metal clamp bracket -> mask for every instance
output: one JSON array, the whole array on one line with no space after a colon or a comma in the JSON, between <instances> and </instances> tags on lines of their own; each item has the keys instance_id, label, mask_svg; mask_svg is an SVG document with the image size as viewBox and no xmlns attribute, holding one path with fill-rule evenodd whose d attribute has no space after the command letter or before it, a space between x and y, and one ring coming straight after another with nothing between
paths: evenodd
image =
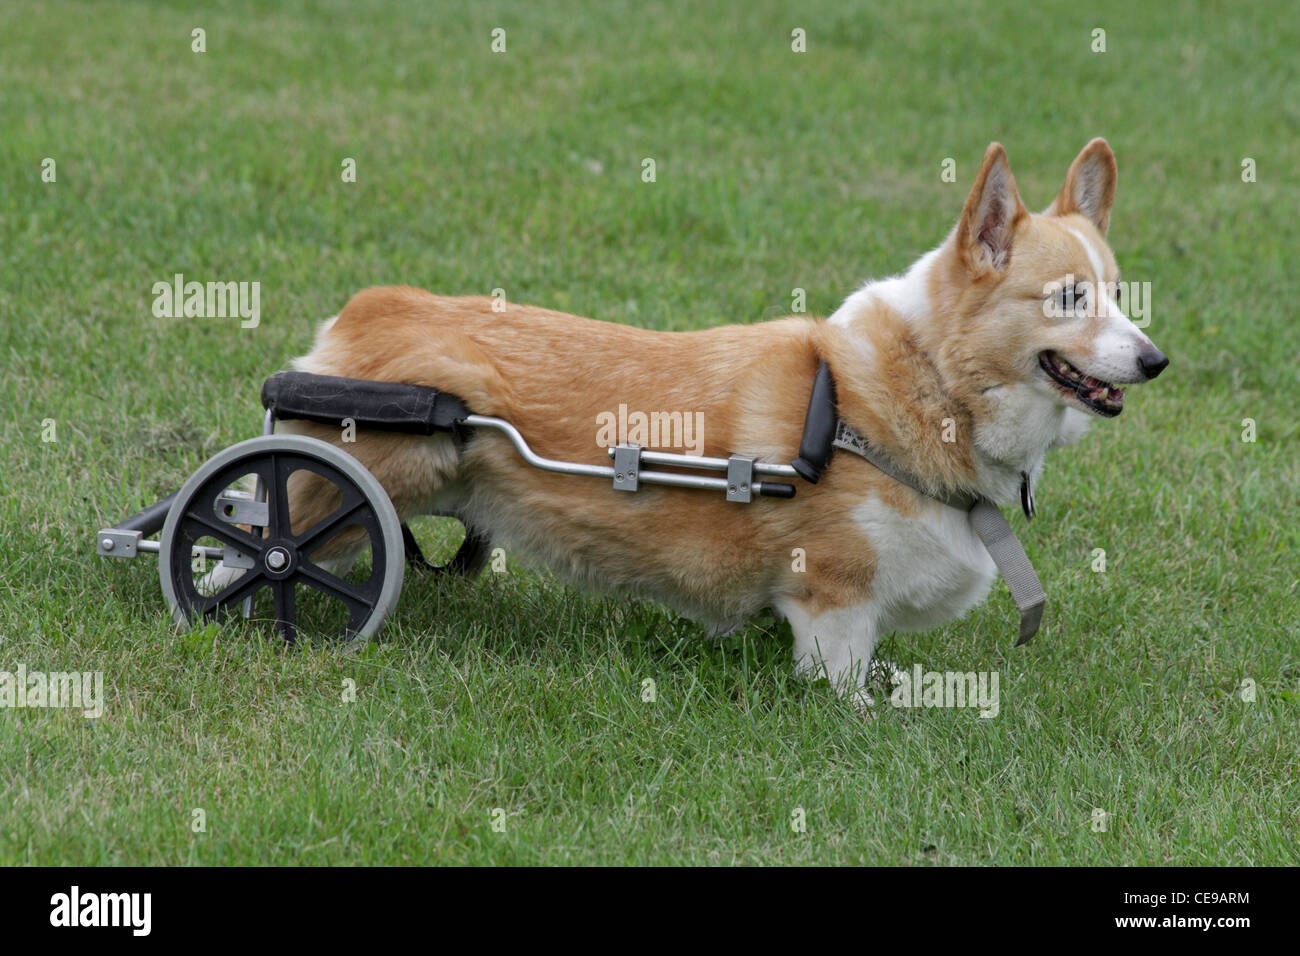
<instances>
[{"instance_id":1,"label":"metal clamp bracket","mask_svg":"<svg viewBox=\"0 0 1300 956\"><path fill-rule=\"evenodd\" d=\"M124 531L113 528L99 530L96 540L96 553L102 556L130 559L135 558L140 550L139 545L143 536L139 530Z\"/></svg>"},{"instance_id":2,"label":"metal clamp bracket","mask_svg":"<svg viewBox=\"0 0 1300 956\"><path fill-rule=\"evenodd\" d=\"M217 496L216 502L218 518L226 523L248 525L260 528L265 527L269 524L269 504L265 501L255 501L251 493L240 491L227 491Z\"/></svg>"},{"instance_id":3,"label":"metal clamp bracket","mask_svg":"<svg viewBox=\"0 0 1300 956\"><path fill-rule=\"evenodd\" d=\"M613 449L614 469L614 475L613 486L615 490L634 492L638 490L642 450L641 446L634 444L620 444Z\"/></svg>"},{"instance_id":4,"label":"metal clamp bracket","mask_svg":"<svg viewBox=\"0 0 1300 956\"><path fill-rule=\"evenodd\" d=\"M748 503L752 501L756 458L751 456L733 455L727 459L727 483L726 500L731 502Z\"/></svg>"}]
</instances>

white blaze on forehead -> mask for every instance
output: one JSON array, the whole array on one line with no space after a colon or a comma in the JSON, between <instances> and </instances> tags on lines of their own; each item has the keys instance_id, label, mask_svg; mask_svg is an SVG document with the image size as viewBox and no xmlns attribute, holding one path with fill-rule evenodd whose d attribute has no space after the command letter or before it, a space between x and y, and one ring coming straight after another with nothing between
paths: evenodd
<instances>
[{"instance_id":1,"label":"white blaze on forehead","mask_svg":"<svg viewBox=\"0 0 1300 956\"><path fill-rule=\"evenodd\" d=\"M1094 274L1094 282L1099 288L1104 279L1105 271L1102 257L1082 233L1070 226L1064 226L1064 228L1078 240L1085 252Z\"/></svg>"},{"instance_id":2,"label":"white blaze on forehead","mask_svg":"<svg viewBox=\"0 0 1300 956\"><path fill-rule=\"evenodd\" d=\"M1081 232L1069 226L1063 227L1076 238L1084 250L1094 274L1093 281L1093 291L1094 295L1093 308L1098 316L1114 318L1116 324L1138 331L1111 296L1112 290L1106 285L1104 261L1098 250ZM1140 338L1146 339L1138 333Z\"/></svg>"},{"instance_id":3,"label":"white blaze on forehead","mask_svg":"<svg viewBox=\"0 0 1300 956\"><path fill-rule=\"evenodd\" d=\"M1095 275L1093 292L1096 314L1107 319L1094 339L1094 359L1085 369L1085 373L1111 383L1129 383L1143 380L1138 357L1143 349L1152 347L1151 340L1136 327L1111 298L1105 284L1103 259L1092 243L1079 231L1069 226L1063 226L1082 246Z\"/></svg>"}]
</instances>

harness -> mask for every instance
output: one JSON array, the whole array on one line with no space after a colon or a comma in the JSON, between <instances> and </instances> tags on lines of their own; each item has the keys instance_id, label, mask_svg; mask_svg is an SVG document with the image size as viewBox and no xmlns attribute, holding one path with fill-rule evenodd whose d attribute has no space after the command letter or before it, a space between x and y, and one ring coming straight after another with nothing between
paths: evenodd
<instances>
[{"instance_id":1,"label":"harness","mask_svg":"<svg viewBox=\"0 0 1300 956\"><path fill-rule=\"evenodd\" d=\"M923 495L944 505L967 513L970 526L987 550L1007 585L1020 613L1018 646L1026 644L1039 630L1046 599L1045 593L1024 549L999 508L990 498L967 492L932 492L837 414L835 384L828 362L822 360L815 378L798 455L790 464L801 477L815 485L829 464L835 448L839 448L864 458L883 473ZM1036 511L1029 476L1022 472L1021 493L1022 508L1029 519Z\"/></svg>"}]
</instances>

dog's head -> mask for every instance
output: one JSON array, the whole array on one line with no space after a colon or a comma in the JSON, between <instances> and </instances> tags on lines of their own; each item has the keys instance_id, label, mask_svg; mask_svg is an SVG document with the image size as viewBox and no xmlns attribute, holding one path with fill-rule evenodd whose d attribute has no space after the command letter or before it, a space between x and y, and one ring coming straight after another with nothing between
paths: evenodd
<instances>
[{"instance_id":1,"label":"dog's head","mask_svg":"<svg viewBox=\"0 0 1300 956\"><path fill-rule=\"evenodd\" d=\"M1043 214L1028 213L1021 199L1004 150L997 142L988 147L956 228L937 253L929 289L939 336L940 366L975 406L1005 404L1008 389L1020 396L1011 404L1022 407L1030 396L1109 419L1123 411L1124 386L1148 381L1163 371L1169 360L1120 308L1119 268L1105 239L1117 181L1116 161L1107 141L1095 138L1074 158L1059 194Z\"/></svg>"}]
</instances>

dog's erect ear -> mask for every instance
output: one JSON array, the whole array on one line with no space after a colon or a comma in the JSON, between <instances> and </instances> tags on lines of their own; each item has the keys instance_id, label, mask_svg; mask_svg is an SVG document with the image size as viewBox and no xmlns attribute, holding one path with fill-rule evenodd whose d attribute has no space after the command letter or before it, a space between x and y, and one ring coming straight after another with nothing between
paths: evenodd
<instances>
[{"instance_id":1,"label":"dog's erect ear","mask_svg":"<svg viewBox=\"0 0 1300 956\"><path fill-rule=\"evenodd\" d=\"M1105 139L1095 138L1086 145L1069 167L1063 189L1046 211L1046 215L1082 214L1092 222L1103 236L1107 233L1110 212L1114 199L1117 181L1117 164L1113 153Z\"/></svg>"},{"instance_id":2,"label":"dog's erect ear","mask_svg":"<svg viewBox=\"0 0 1300 956\"><path fill-rule=\"evenodd\" d=\"M1028 214L1020 198L1005 151L999 143L992 143L987 149L973 187L966 201L958 227L957 242L958 253L971 272L978 275L990 270L1002 272L1009 264L1012 243L1016 227Z\"/></svg>"}]
</instances>

